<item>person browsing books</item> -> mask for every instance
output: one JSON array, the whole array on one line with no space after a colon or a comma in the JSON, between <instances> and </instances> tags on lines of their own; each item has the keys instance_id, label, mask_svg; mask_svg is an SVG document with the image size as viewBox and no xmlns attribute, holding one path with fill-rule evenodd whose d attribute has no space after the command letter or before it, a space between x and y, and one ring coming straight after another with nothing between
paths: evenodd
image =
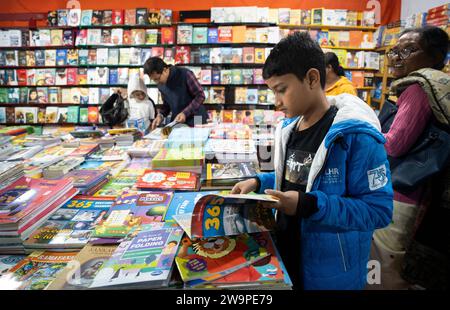
<instances>
[{"instance_id":1,"label":"person browsing books","mask_svg":"<svg viewBox=\"0 0 450 310\"><path fill-rule=\"evenodd\" d=\"M351 81L346 78L344 70L340 64L338 58L335 53L331 52L325 53L326 73L326 80L325 87L327 96L335 96L344 93L348 93L352 95L357 95L356 90Z\"/></svg>"},{"instance_id":2,"label":"person browsing books","mask_svg":"<svg viewBox=\"0 0 450 310\"><path fill-rule=\"evenodd\" d=\"M139 128L143 130L144 132L148 132L151 126L152 121L155 119L156 113L156 108L154 103L152 99L148 96L146 87L143 80L137 74L130 76L127 89L128 97L128 102L129 116L127 121L127 125ZM139 122L143 122L142 127L139 124Z\"/></svg>"},{"instance_id":3,"label":"person browsing books","mask_svg":"<svg viewBox=\"0 0 450 310\"><path fill-rule=\"evenodd\" d=\"M386 152L383 145L385 141L376 115L367 104L355 96L344 94L327 98L324 91L325 83L325 64L324 55L319 45L306 33L297 32L283 39L274 47L264 65L263 74L266 83L275 92L275 103L279 110L284 111L288 119L279 123L275 132L275 153L274 162L275 172L258 174L256 178L237 183L231 191L238 195L254 191L275 196L279 201L266 206L276 209L276 244L295 287L307 289L363 289L367 282L367 267L373 230L386 226L391 222L393 194Z\"/></svg>"},{"instance_id":4,"label":"person browsing books","mask_svg":"<svg viewBox=\"0 0 450 310\"><path fill-rule=\"evenodd\" d=\"M207 119L207 113L203 104L205 97L202 87L196 78L193 72L185 68L168 65L160 57L151 57L144 63L144 73L148 75L154 82L158 84L158 89L162 96L163 104L152 124L152 130L160 125L165 117L171 113L171 117L170 122L175 121L179 123L184 123L190 126L194 126L194 121L201 123L206 123Z\"/></svg>"}]
</instances>

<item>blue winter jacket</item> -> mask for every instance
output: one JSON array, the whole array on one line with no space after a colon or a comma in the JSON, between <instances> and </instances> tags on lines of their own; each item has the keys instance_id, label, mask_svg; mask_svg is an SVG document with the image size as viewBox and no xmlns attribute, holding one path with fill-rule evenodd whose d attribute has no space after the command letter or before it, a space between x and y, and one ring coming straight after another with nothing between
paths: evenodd
<instances>
[{"instance_id":1,"label":"blue winter jacket","mask_svg":"<svg viewBox=\"0 0 450 310\"><path fill-rule=\"evenodd\" d=\"M305 289L315 290L328 289L362 289L367 285L368 262L373 230L387 226L392 221L393 193L390 177L390 172L384 145L385 140L380 131L380 126L374 112L362 101L354 96L345 94L334 97L328 97L329 102L337 107L338 111L331 127L314 158L308 179L307 192L317 198L318 212L306 219L301 219L301 236L302 274ZM298 120L281 124L277 129L275 141L275 172L259 174L258 177L261 183L260 192L268 188L280 189L282 175L284 170L286 145L288 139Z\"/></svg>"}]
</instances>

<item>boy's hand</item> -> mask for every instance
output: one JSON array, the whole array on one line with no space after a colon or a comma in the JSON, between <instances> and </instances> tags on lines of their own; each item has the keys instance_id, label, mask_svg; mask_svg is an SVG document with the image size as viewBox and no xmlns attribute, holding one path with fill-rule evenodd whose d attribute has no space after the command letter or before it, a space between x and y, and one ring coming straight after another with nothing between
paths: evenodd
<instances>
[{"instance_id":1,"label":"boy's hand","mask_svg":"<svg viewBox=\"0 0 450 310\"><path fill-rule=\"evenodd\" d=\"M182 112L180 113L176 116L175 121L181 123L185 123L186 121L186 115Z\"/></svg>"},{"instance_id":2,"label":"boy's hand","mask_svg":"<svg viewBox=\"0 0 450 310\"><path fill-rule=\"evenodd\" d=\"M298 203L299 195L298 191L288 191L284 192L280 191L267 189L265 193L273 196L279 199L279 201L275 203L263 203L263 206L269 208L274 208L290 216L294 216L297 212L297 207Z\"/></svg>"},{"instance_id":3,"label":"boy's hand","mask_svg":"<svg viewBox=\"0 0 450 310\"><path fill-rule=\"evenodd\" d=\"M236 183L231 191L231 194L246 194L250 192L255 191L258 184L256 180L257 179L252 178L252 179L247 180Z\"/></svg>"}]
</instances>

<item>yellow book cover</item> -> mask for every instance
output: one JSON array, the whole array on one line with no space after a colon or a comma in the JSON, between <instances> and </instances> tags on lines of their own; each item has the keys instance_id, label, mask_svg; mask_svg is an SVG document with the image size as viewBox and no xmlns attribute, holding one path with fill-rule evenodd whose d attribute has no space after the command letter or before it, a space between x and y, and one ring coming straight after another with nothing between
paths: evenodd
<instances>
[{"instance_id":1,"label":"yellow book cover","mask_svg":"<svg viewBox=\"0 0 450 310\"><path fill-rule=\"evenodd\" d=\"M255 63L258 63L263 64L265 61L265 49L263 48L255 48Z\"/></svg>"},{"instance_id":2,"label":"yellow book cover","mask_svg":"<svg viewBox=\"0 0 450 310\"><path fill-rule=\"evenodd\" d=\"M301 23L301 10L299 9L291 9L290 11L289 20L289 24L294 25L300 25Z\"/></svg>"}]
</instances>

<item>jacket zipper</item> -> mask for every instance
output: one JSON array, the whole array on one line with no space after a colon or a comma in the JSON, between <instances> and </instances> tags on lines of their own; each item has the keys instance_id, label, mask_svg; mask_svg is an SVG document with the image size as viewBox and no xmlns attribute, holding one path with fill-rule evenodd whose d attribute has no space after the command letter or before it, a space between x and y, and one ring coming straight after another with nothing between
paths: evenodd
<instances>
[{"instance_id":1,"label":"jacket zipper","mask_svg":"<svg viewBox=\"0 0 450 310\"><path fill-rule=\"evenodd\" d=\"M347 270L344 254L341 241L339 233L337 233L337 236L338 240L341 253L343 263L344 267L344 271L347 272Z\"/></svg>"}]
</instances>

